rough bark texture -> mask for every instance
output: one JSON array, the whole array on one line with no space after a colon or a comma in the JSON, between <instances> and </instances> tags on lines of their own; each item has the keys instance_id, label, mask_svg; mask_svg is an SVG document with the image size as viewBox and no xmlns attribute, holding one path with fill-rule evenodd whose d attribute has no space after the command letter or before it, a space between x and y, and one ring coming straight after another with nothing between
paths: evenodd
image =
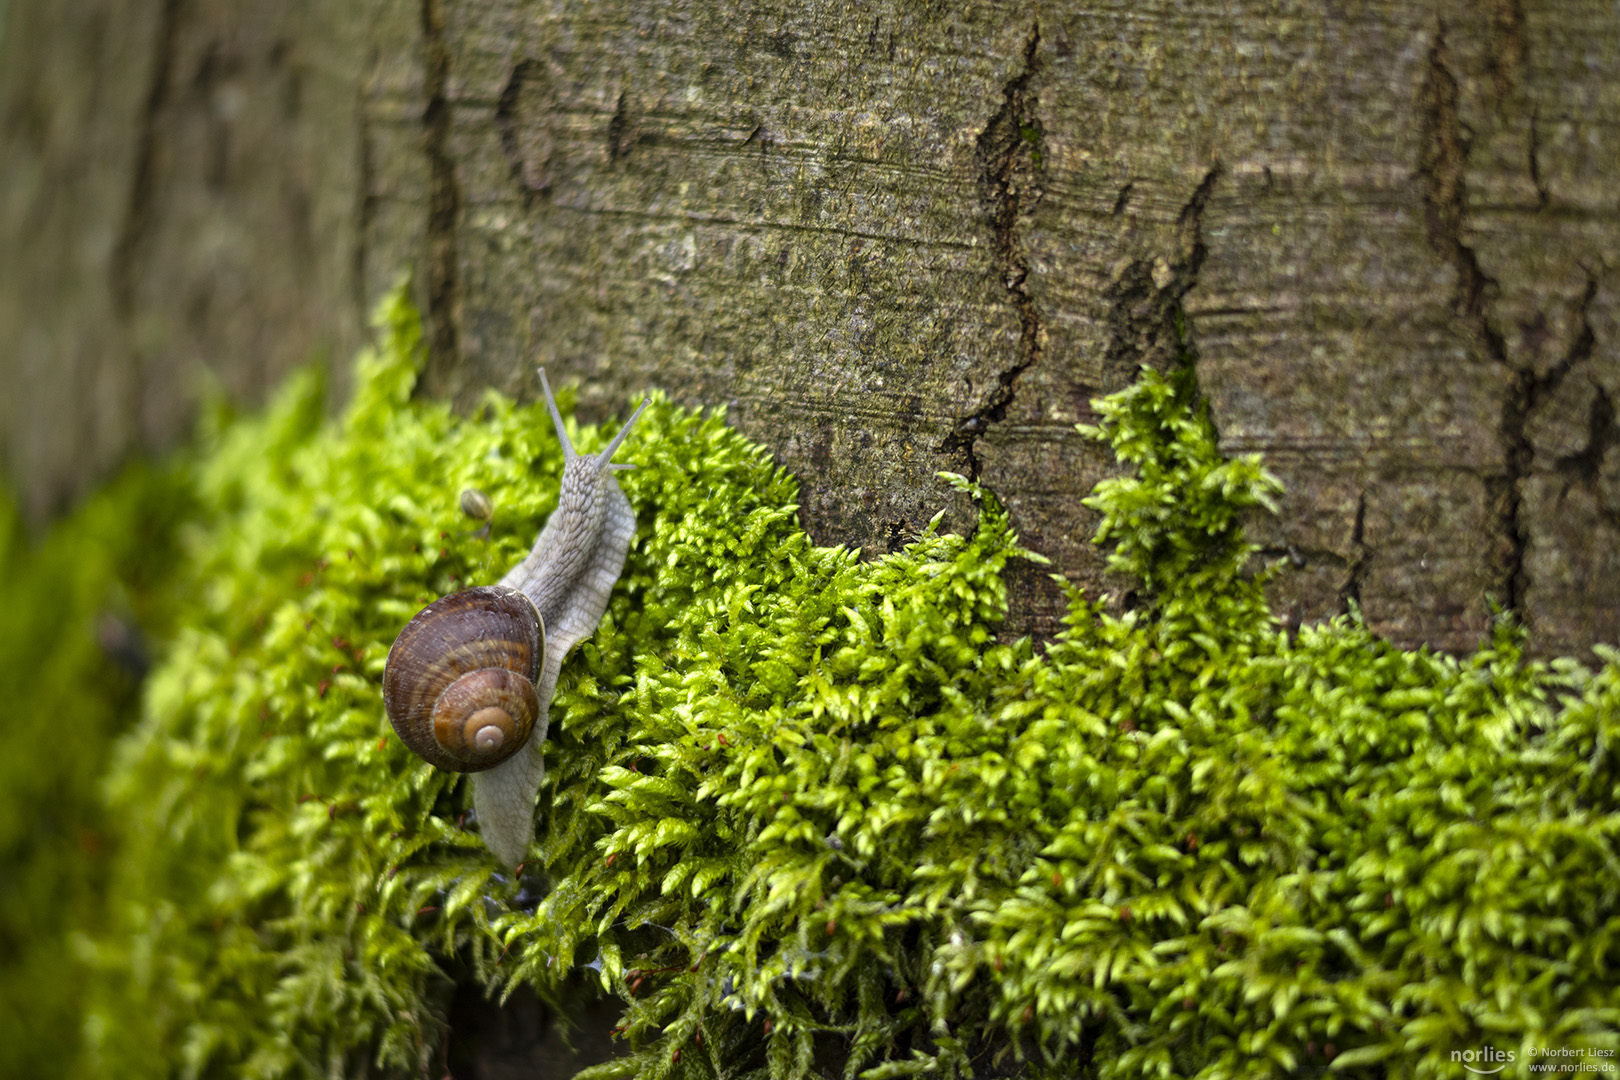
<instances>
[{"instance_id":1,"label":"rough bark texture","mask_svg":"<svg viewBox=\"0 0 1620 1080\"><path fill-rule=\"evenodd\" d=\"M0 64L0 351L6 467L39 518L135 449L163 446L184 432L203 370L246 401L311 352L349 352L371 298L411 266L433 329L428 391L469 405L486 386L532 394L535 363L582 382L582 411L598 418L650 384L694 405L718 405L804 479L803 519L817 539L892 550L943 507L962 520L936 470L974 474L1009 503L1029 544L1093 589L1106 587L1082 498L1111 464L1073 431L1092 399L1190 344L1227 448L1261 452L1290 485L1282 515L1256 525L1271 551L1296 565L1276 589L1292 619L1322 618L1356 602L1393 639L1461 649L1479 640L1491 598L1523 611L1546 651L1620 638L1620 195L1620 26L1606 0L945 3L377 1L345 5L239 0L12 0ZM1040 572L1018 580L1014 628L1050 633L1061 598Z\"/></svg>"}]
</instances>

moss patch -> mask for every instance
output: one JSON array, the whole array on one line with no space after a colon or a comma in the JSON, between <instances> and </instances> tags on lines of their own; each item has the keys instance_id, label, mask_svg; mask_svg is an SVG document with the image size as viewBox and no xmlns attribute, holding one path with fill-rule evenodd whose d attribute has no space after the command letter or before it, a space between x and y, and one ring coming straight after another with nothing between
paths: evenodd
<instances>
[{"instance_id":1,"label":"moss patch","mask_svg":"<svg viewBox=\"0 0 1620 1080\"><path fill-rule=\"evenodd\" d=\"M0 848L0 1077L65 1077L79 1074L76 1056L88 973L82 962L88 934L106 929L104 898L117 829L103 808L98 791L116 735L130 727L138 710L139 680L149 658L146 631L161 636L176 620L182 600L171 588L177 553L175 522L193 512L183 469L134 468L34 544L25 537L9 500L0 500L0 732Z\"/></svg>"},{"instance_id":2,"label":"moss patch","mask_svg":"<svg viewBox=\"0 0 1620 1080\"><path fill-rule=\"evenodd\" d=\"M1065 635L1043 655L994 634L1006 606L1000 571L1022 553L995 499L962 481L982 511L972 539L924 533L899 554L871 562L811 544L796 524L795 483L722 423L655 400L622 457L640 466L621 478L641 526L603 628L566 664L556 700L535 855L521 880L509 880L477 841L465 785L418 762L387 732L378 687L388 643L414 610L447 590L494 580L523 554L555 502L561 456L543 409L491 397L471 420L410 398L422 352L415 314L395 300L343 421L323 422L314 379L293 383L269 416L219 430L187 486L198 506L172 593L187 604L106 785L121 838L107 910L81 950L99 972L86 1060L105 1075L315 1076L440 1069L451 965L496 994L527 983L555 1002L586 983L622 1000L626 1054L592 1076L865 1075L1243 1076L1334 1069L1353 1075L1449 1075L1460 1052L1602 1049L1620 1044L1620 887L1616 668L1526 664L1506 623L1490 648L1464 660L1390 648L1348 619L1285 636L1267 611L1238 516L1277 492L1257 460L1221 458L1190 373L1152 374L1105 402L1099 428L1134 474L1100 485L1094 498L1116 568L1141 582L1142 606L1116 618L1075 594ZM465 486L488 491L498 509L487 537L457 507ZM601 446L602 431L578 428L576 446Z\"/></svg>"}]
</instances>

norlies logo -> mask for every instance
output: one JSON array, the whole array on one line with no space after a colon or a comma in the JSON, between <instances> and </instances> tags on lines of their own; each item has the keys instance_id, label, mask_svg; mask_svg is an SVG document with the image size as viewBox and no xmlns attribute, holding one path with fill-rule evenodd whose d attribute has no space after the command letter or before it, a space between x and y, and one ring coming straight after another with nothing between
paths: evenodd
<instances>
[{"instance_id":1,"label":"norlies logo","mask_svg":"<svg viewBox=\"0 0 1620 1080\"><path fill-rule=\"evenodd\" d=\"M1502 1072L1516 1057L1515 1051L1503 1051L1490 1046L1478 1049L1460 1050L1451 1051L1451 1060L1462 1064L1463 1068L1472 1073L1483 1075L1492 1075Z\"/></svg>"}]
</instances>

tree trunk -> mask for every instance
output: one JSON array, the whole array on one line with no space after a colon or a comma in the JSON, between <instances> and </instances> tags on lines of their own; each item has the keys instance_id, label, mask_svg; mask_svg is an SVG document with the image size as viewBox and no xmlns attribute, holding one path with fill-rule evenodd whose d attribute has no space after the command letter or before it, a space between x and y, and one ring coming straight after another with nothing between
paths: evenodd
<instances>
[{"instance_id":1,"label":"tree trunk","mask_svg":"<svg viewBox=\"0 0 1620 1080\"><path fill-rule=\"evenodd\" d=\"M588 4L456 0L290 5L260 0L12 0L0 67L0 349L6 466L35 518L43 518L132 451L166 446L186 430L205 369L232 395L252 402L293 363L356 346L370 299L412 266L434 342L425 391L471 405L485 387L532 394L535 364L580 381L587 415L620 409L631 390L660 385L689 405L718 406L803 480L803 520L817 540L891 551L944 507L964 522L937 470L974 475L1009 504L1028 545L1095 592L1107 586L1082 499L1113 463L1074 431L1095 398L1189 347L1227 450L1261 452L1290 487L1280 516L1255 525L1268 550L1293 561L1275 596L1292 620L1320 619L1355 603L1392 639L1462 649L1479 641L1493 600L1523 613L1546 652L1620 638L1620 201L1620 23L1602 0L1179 4ZM1017 580L1012 628L1049 635L1062 608L1059 591L1033 570Z\"/></svg>"},{"instance_id":2,"label":"tree trunk","mask_svg":"<svg viewBox=\"0 0 1620 1080\"><path fill-rule=\"evenodd\" d=\"M1008 504L1027 544L1095 593L1108 587L1083 498L1114 463L1075 431L1096 397L1189 349L1228 452L1260 452L1289 486L1280 515L1253 523L1268 552L1293 564L1274 586L1279 610L1298 623L1359 606L1393 640L1467 649L1486 631L1491 599L1524 615L1544 653L1620 639L1620 67L1620 24L1606 0L1408 0L1141 5L1083 0L1044 4L568 3L454 0L288 5L270 0L10 0L0 51L0 412L6 468L35 520L45 518L121 460L183 436L208 372L229 395L250 402L312 353L345 358L362 339L365 311L401 270L412 269L433 340L425 391L471 406L486 386L532 395L535 364L582 382L581 411L596 419L648 386L695 406L716 406L802 479L803 520L815 538L883 553L905 543L940 509L967 524L937 470L973 475ZM1052 634L1063 600L1042 570L1015 581L1012 630ZM490 1036L484 1069L535 1058Z\"/></svg>"}]
</instances>

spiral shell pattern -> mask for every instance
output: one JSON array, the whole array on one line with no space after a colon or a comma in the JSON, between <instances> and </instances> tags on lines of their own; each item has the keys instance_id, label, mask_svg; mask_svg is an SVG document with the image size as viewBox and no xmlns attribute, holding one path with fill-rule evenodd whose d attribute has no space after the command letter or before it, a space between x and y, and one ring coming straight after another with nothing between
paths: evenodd
<instances>
[{"instance_id":1,"label":"spiral shell pattern","mask_svg":"<svg viewBox=\"0 0 1620 1080\"><path fill-rule=\"evenodd\" d=\"M515 754L529 738L540 709L535 685L544 656L544 627L534 603L518 590L493 585L447 595L427 606L406 625L390 650L384 673L384 703L394 729L410 749L434 765L450 771L475 772L491 768Z\"/></svg>"}]
</instances>

